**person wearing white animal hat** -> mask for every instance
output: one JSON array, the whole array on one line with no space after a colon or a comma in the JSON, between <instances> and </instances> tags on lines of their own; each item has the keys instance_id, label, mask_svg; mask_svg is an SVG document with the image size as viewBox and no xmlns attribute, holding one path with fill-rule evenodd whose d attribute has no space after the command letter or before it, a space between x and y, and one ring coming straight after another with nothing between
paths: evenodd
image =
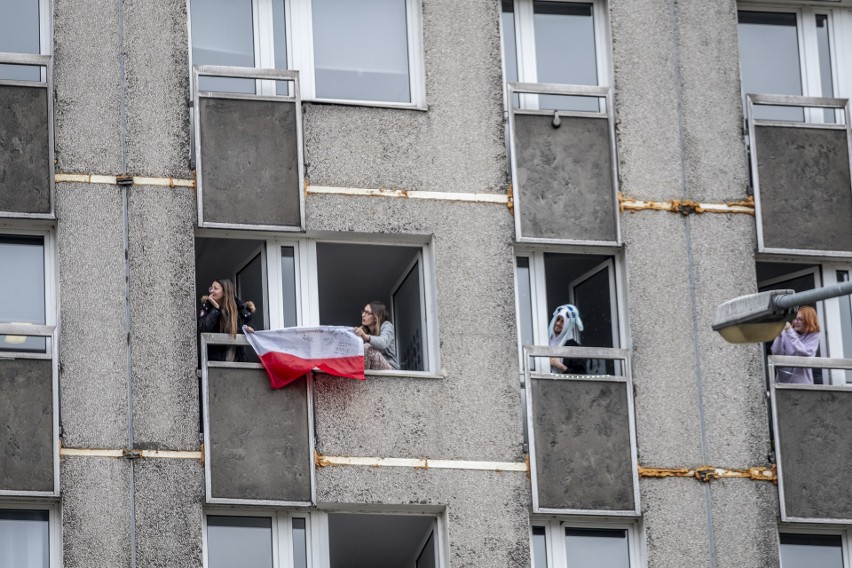
<instances>
[{"instance_id":1,"label":"person wearing white animal hat","mask_svg":"<svg viewBox=\"0 0 852 568\"><path fill-rule=\"evenodd\" d=\"M550 347L573 346L580 346L580 334L583 330L583 325L579 311L574 305L566 304L557 307L550 322L548 333ZM550 357L551 373L568 374L586 374L585 364L580 361L566 358Z\"/></svg>"}]
</instances>

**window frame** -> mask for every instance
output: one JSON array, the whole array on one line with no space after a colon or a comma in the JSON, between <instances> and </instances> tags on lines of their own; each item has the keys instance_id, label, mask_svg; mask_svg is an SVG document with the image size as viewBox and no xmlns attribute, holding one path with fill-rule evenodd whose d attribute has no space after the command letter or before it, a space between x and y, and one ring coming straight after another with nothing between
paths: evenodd
<instances>
[{"instance_id":1,"label":"window frame","mask_svg":"<svg viewBox=\"0 0 852 568\"><path fill-rule=\"evenodd\" d=\"M16 501L10 500L0 500L0 509L7 510L42 511L48 511L48 543L49 549L48 558L50 567L63 567L62 523L60 505L61 504L52 502Z\"/></svg>"},{"instance_id":2,"label":"window frame","mask_svg":"<svg viewBox=\"0 0 852 568\"><path fill-rule=\"evenodd\" d=\"M333 99L316 97L316 92L313 37L313 19L312 0L284 0L287 67L300 73L301 101L356 106L426 110L425 61L423 46L421 0L405 0L407 49L410 98L410 102L395 102L349 99ZM255 68L275 68L272 0L252 0L252 15ZM189 52L189 68L191 73L193 68L192 55L191 0L186 0ZM275 82L258 80L255 94L265 96L276 94Z\"/></svg>"},{"instance_id":3,"label":"window frame","mask_svg":"<svg viewBox=\"0 0 852 568\"><path fill-rule=\"evenodd\" d=\"M779 523L778 529L776 535L776 541L778 548L779 564L781 560L781 545L780 540L781 534L800 535L816 535L837 536L841 536L843 568L848 568L852 567L852 528L838 526L834 527L828 526L822 527L811 525L806 525L786 523Z\"/></svg>"},{"instance_id":4,"label":"window frame","mask_svg":"<svg viewBox=\"0 0 852 568\"><path fill-rule=\"evenodd\" d=\"M379 507L371 507L360 505L335 504L334 508L322 508L318 510L304 511L285 509L206 508L203 512L202 529L203 568L209 568L208 526L207 522L208 516L254 517L272 519L273 568L293 568L292 518L301 518L305 520L307 559L307 568L328 568L330 564L328 515L336 513L387 515L401 516L405 515L433 517L433 533L435 537L436 560L439 568L450 566L446 512L445 508L429 507L418 509L402 506L386 505ZM421 554L426 541L418 548L417 555Z\"/></svg>"},{"instance_id":5,"label":"window frame","mask_svg":"<svg viewBox=\"0 0 852 568\"><path fill-rule=\"evenodd\" d=\"M518 83L538 83L534 19L534 0L512 0L514 4L513 13ZM595 56L597 76L597 86L608 88L613 84L610 32L608 8L606 0L551 0L557 2L580 4L592 4L592 9L595 38ZM535 110L539 109L537 95L521 93L519 110ZM506 65L504 34L502 23L502 6L500 23L502 64L504 83L508 83L508 76ZM511 102L504 90L504 104L506 109L511 108ZM606 112L606 108L600 108L600 112ZM606 103L601 101L601 106Z\"/></svg>"},{"instance_id":6,"label":"window frame","mask_svg":"<svg viewBox=\"0 0 852 568\"><path fill-rule=\"evenodd\" d=\"M630 348L626 298L626 275L622 250L568 249L561 247L516 247L513 258L513 278L514 282L517 344L518 350L519 372L523 373L523 343L521 320L522 309L518 283L518 257L524 257L529 259L533 344L544 346L548 345L547 329L551 317L547 308L546 271L544 260L546 254L607 256L607 260L586 273L597 273L601 264L610 263L607 267L615 282L610 281L610 300L614 303L612 310L617 331L612 336L618 340L614 348ZM543 368L544 361L538 358L535 363L535 372L549 372Z\"/></svg>"},{"instance_id":7,"label":"window frame","mask_svg":"<svg viewBox=\"0 0 852 568\"><path fill-rule=\"evenodd\" d=\"M282 248L293 248L294 254L296 303L296 326L307 326L320 325L320 302L318 290L317 255L317 243L330 244L392 246L418 248L422 274L421 311L425 316L426 327L423 331L425 371L391 370L365 370L366 376L437 379L445 378L440 366L440 353L434 248L431 238L405 235L390 236L369 234L319 234L311 236L301 236L207 230L200 229L195 232L195 237L261 240L265 245L265 270L267 277L266 288L269 292L266 299L269 330L284 327L284 304L281 292L284 274L281 266Z\"/></svg>"},{"instance_id":8,"label":"window frame","mask_svg":"<svg viewBox=\"0 0 852 568\"><path fill-rule=\"evenodd\" d=\"M641 568L645 566L646 551L644 546L643 529L639 521L631 522L620 519L601 518L593 520L550 516L532 515L530 519L529 535L531 568L536 568L534 555L533 534L533 527L541 527L545 529L547 557L545 561L547 568L572 568L566 565L565 554L564 532L566 528L610 530L623 530L627 531L629 562L629 568Z\"/></svg>"}]
</instances>

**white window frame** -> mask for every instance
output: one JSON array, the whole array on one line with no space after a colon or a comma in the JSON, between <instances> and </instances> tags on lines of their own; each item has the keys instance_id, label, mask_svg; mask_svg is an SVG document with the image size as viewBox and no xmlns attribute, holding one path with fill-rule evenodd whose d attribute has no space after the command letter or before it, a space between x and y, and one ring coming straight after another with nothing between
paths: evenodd
<instances>
[{"instance_id":1,"label":"white window frame","mask_svg":"<svg viewBox=\"0 0 852 568\"><path fill-rule=\"evenodd\" d=\"M440 369L439 334L437 318L436 282L434 254L434 248L430 239L397 235L391 240L375 235L355 235L324 237L299 237L227 231L201 230L195 234L199 237L260 240L265 241L268 319L267 325L271 329L284 328L284 312L283 299L280 292L283 281L283 273L281 265L281 248L291 246L294 250L297 316L296 321L298 326L320 325L320 311L318 291L317 243L329 243L355 245L398 246L419 249L422 279L422 312L425 316L426 326L423 333L425 347L424 360L425 371L390 370L365 370L367 376L377 376L438 379L445 377ZM361 307L354 305L353 310Z\"/></svg>"},{"instance_id":2,"label":"white window frame","mask_svg":"<svg viewBox=\"0 0 852 568\"><path fill-rule=\"evenodd\" d=\"M515 299L515 311L517 318L517 340L520 370L523 370L523 348L522 327L520 321L522 309L517 278L518 270L517 261L519 257L529 258L529 264L532 316L533 340L534 345L548 346L548 327L551 315L546 308L547 304L546 276L544 257L545 253L572 255L588 254L609 257L601 264L607 264L606 269L610 271L610 298L613 311L613 319L618 330L613 335L617 348L629 348L628 335L626 296L626 276L623 261L623 256L619 251L575 250L547 247L549 248L517 248L513 259ZM547 372L543 358L537 358L535 364L537 372ZM601 270L600 264L585 274L593 274ZM568 285L571 302L573 299L573 282Z\"/></svg>"},{"instance_id":3,"label":"white window frame","mask_svg":"<svg viewBox=\"0 0 852 568\"><path fill-rule=\"evenodd\" d=\"M413 510L409 508L390 506L382 506L381 508L343 505L333 509L309 511L297 511L266 509L220 509L212 508L204 510L202 533L203 559L203 568L209 568L207 533L207 516L223 516L268 518L272 519L273 568L293 568L292 518L305 519L308 568L330 568L328 515L332 513L344 513L386 515L410 515L434 518L433 531L435 542L437 564L439 568L450 567L446 510ZM416 553L423 551L421 546Z\"/></svg>"},{"instance_id":4,"label":"white window frame","mask_svg":"<svg viewBox=\"0 0 852 568\"><path fill-rule=\"evenodd\" d=\"M778 527L778 531L776 535L776 541L780 562L781 548L780 537L781 533L796 535L828 535L841 536L843 567L848 568L852 567L852 528L837 527L833 528L829 527L823 528L816 527L812 525L799 525L783 524Z\"/></svg>"},{"instance_id":5,"label":"white window frame","mask_svg":"<svg viewBox=\"0 0 852 568\"><path fill-rule=\"evenodd\" d=\"M852 69L848 69L852 62L852 41L852 8L833 5L804 5L798 2L753 3L749 2L738 2L737 11L763 12L795 14L796 18L800 74L803 96L808 97L830 97L847 98L852 96ZM827 15L833 93L823 93L820 78L819 51L816 30L816 15ZM805 108L805 122L810 123L825 123L822 109ZM843 112L838 110L834 119L839 123L843 120ZM759 94L780 94L778 93L755 93Z\"/></svg>"},{"instance_id":6,"label":"white window frame","mask_svg":"<svg viewBox=\"0 0 852 568\"><path fill-rule=\"evenodd\" d=\"M356 106L402 108L426 110L425 75L425 60L423 46L421 0L404 0L406 5L406 29L408 56L410 102L400 102L318 98L316 94L314 62L312 0L284 0L285 22L288 69L299 70L302 101L308 101ZM252 0L255 66L259 68L275 68L272 5L271 0ZM275 81L258 81L256 93L260 95L275 95ZM189 45L190 75L192 70L191 0L186 0L189 35Z\"/></svg>"},{"instance_id":7,"label":"white window frame","mask_svg":"<svg viewBox=\"0 0 852 568\"><path fill-rule=\"evenodd\" d=\"M513 0L516 54L518 81L522 83L538 83L535 38L533 0ZM595 52L598 81L596 86L609 87L613 83L612 79L609 20L606 0L553 0L553 1L577 4L592 4L595 40ZM528 110L538 109L538 96L533 94L520 94L521 109ZM606 112L604 100L600 100L600 112ZM506 78L505 55L503 61L504 76ZM506 100L507 109L512 102ZM501 50L505 43L501 41Z\"/></svg>"},{"instance_id":8,"label":"white window frame","mask_svg":"<svg viewBox=\"0 0 852 568\"><path fill-rule=\"evenodd\" d=\"M641 527L635 522L626 522L622 519L596 519L592 521L581 519L533 516L530 522L529 537L531 566L535 567L533 539L533 527L544 527L547 555L546 568L573 568L566 566L565 555L564 528L611 530L626 530L628 542L629 568L644 568L646 552Z\"/></svg>"},{"instance_id":9,"label":"white window frame","mask_svg":"<svg viewBox=\"0 0 852 568\"><path fill-rule=\"evenodd\" d=\"M63 566L62 526L60 507L59 503L45 502L38 502L28 501L24 502L4 500L0 502L0 509L6 510L43 511L48 511L48 516L49 566L55 568L59 568Z\"/></svg>"},{"instance_id":10,"label":"white window frame","mask_svg":"<svg viewBox=\"0 0 852 568\"><path fill-rule=\"evenodd\" d=\"M57 264L55 235L53 229L23 229L17 224L0 222L0 236L43 237L44 262L45 316L45 326L57 326L59 321L58 310L58 276L56 268ZM50 340L48 337L48 352L50 352L49 344Z\"/></svg>"}]
</instances>

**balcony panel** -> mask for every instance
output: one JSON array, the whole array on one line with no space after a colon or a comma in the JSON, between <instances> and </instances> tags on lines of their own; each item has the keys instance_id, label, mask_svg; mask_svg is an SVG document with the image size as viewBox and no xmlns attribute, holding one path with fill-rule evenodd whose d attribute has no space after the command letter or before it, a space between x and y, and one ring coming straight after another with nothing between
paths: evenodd
<instances>
[{"instance_id":1,"label":"balcony panel","mask_svg":"<svg viewBox=\"0 0 852 568\"><path fill-rule=\"evenodd\" d=\"M0 492L54 492L54 472L55 442L53 434L53 372L52 361L48 359L0 359Z\"/></svg>"},{"instance_id":2,"label":"balcony panel","mask_svg":"<svg viewBox=\"0 0 852 568\"><path fill-rule=\"evenodd\" d=\"M51 171L50 116L47 87L43 84L38 86L0 85L0 211L8 216L25 215L51 215Z\"/></svg>"}]
</instances>

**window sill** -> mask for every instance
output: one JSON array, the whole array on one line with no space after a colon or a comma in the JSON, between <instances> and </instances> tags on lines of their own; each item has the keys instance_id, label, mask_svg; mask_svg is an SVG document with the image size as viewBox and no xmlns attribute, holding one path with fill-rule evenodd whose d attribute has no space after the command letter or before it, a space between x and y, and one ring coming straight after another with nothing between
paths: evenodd
<instances>
[{"instance_id":1,"label":"window sill","mask_svg":"<svg viewBox=\"0 0 852 568\"><path fill-rule=\"evenodd\" d=\"M415 103L374 102L370 101L336 100L338 99L320 99L303 99L301 102L320 105L332 105L377 108L408 110L419 111L423 112L428 111L428 105L419 105Z\"/></svg>"},{"instance_id":2,"label":"window sill","mask_svg":"<svg viewBox=\"0 0 852 568\"><path fill-rule=\"evenodd\" d=\"M425 371L414 371L392 370L365 370L365 376L372 377L414 378L423 379L442 379L446 378L445 374L441 374Z\"/></svg>"}]
</instances>

